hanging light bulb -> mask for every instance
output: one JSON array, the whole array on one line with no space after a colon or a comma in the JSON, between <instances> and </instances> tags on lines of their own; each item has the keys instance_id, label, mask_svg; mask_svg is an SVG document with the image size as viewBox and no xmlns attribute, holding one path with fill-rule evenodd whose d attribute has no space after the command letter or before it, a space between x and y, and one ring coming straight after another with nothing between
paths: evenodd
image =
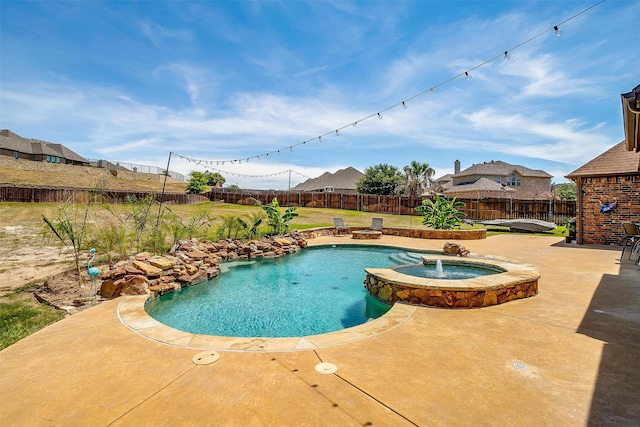
<instances>
[{"instance_id":1,"label":"hanging light bulb","mask_svg":"<svg viewBox=\"0 0 640 427\"><path fill-rule=\"evenodd\" d=\"M434 92L434 88L430 88L429 91L432 96Z\"/></svg>"},{"instance_id":2,"label":"hanging light bulb","mask_svg":"<svg viewBox=\"0 0 640 427\"><path fill-rule=\"evenodd\" d=\"M382 119L382 117L380 113L378 112L377 114L379 119Z\"/></svg>"},{"instance_id":3,"label":"hanging light bulb","mask_svg":"<svg viewBox=\"0 0 640 427\"><path fill-rule=\"evenodd\" d=\"M352 126L355 127L356 127L356 126L358 122L357 121L353 123Z\"/></svg>"},{"instance_id":4,"label":"hanging light bulb","mask_svg":"<svg viewBox=\"0 0 640 427\"><path fill-rule=\"evenodd\" d=\"M558 26L554 26L555 35L558 37L560 37L562 33L562 31Z\"/></svg>"},{"instance_id":5,"label":"hanging light bulb","mask_svg":"<svg viewBox=\"0 0 640 427\"><path fill-rule=\"evenodd\" d=\"M510 58L510 53L507 51L505 51L504 54L504 60L509 60Z\"/></svg>"},{"instance_id":6,"label":"hanging light bulb","mask_svg":"<svg viewBox=\"0 0 640 427\"><path fill-rule=\"evenodd\" d=\"M322 136L319 136L318 139L318 140L321 144L322 140Z\"/></svg>"},{"instance_id":7,"label":"hanging light bulb","mask_svg":"<svg viewBox=\"0 0 640 427\"><path fill-rule=\"evenodd\" d=\"M336 129L335 132L336 136L339 136L339 130Z\"/></svg>"},{"instance_id":8,"label":"hanging light bulb","mask_svg":"<svg viewBox=\"0 0 640 427\"><path fill-rule=\"evenodd\" d=\"M402 105L404 109L407 109L407 106L405 102L403 100Z\"/></svg>"},{"instance_id":9,"label":"hanging light bulb","mask_svg":"<svg viewBox=\"0 0 640 427\"><path fill-rule=\"evenodd\" d=\"M467 80L471 80L472 77L471 76L468 72L465 72L465 75Z\"/></svg>"}]
</instances>

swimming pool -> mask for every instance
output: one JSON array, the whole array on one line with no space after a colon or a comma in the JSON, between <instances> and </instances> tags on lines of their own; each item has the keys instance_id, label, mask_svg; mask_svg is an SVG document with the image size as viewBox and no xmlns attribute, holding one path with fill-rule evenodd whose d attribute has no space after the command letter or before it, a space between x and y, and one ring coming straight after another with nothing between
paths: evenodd
<instances>
[{"instance_id":1,"label":"swimming pool","mask_svg":"<svg viewBox=\"0 0 640 427\"><path fill-rule=\"evenodd\" d=\"M164 295L146 304L145 309L150 316L167 325L182 331L206 335L248 337L298 337L331 332L358 325L379 317L388 311L390 307L371 297L363 287L364 267L386 268L391 266L419 262L421 254L397 249L377 246L341 245L314 247L284 257L239 263L221 264L229 270L204 284L183 289L178 292Z\"/></svg>"}]
</instances>

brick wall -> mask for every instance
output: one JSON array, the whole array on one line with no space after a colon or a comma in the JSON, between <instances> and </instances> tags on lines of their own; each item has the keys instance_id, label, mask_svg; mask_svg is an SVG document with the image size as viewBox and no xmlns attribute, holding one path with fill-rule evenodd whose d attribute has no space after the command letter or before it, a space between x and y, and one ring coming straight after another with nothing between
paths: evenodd
<instances>
[{"instance_id":1,"label":"brick wall","mask_svg":"<svg viewBox=\"0 0 640 427\"><path fill-rule=\"evenodd\" d=\"M577 222L579 236L581 225L582 229L583 244L618 245L622 244L624 233L622 223L632 221L640 221L640 174L611 177L581 177L581 184L583 196L581 205L578 205L578 217L583 220ZM616 207L612 212L604 213L600 212L600 206L605 203L611 203L616 201Z\"/></svg>"},{"instance_id":2,"label":"brick wall","mask_svg":"<svg viewBox=\"0 0 640 427\"><path fill-rule=\"evenodd\" d=\"M551 182L550 178L522 177L520 187L512 187L518 190L518 198L525 199L531 199L548 198L548 196L551 191Z\"/></svg>"}]
</instances>

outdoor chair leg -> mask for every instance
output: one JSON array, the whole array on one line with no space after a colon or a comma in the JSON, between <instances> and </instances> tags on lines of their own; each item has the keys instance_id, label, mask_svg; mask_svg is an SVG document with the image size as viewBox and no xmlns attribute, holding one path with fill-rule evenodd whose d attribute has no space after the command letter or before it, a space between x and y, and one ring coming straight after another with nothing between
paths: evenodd
<instances>
[{"instance_id":1,"label":"outdoor chair leg","mask_svg":"<svg viewBox=\"0 0 640 427\"><path fill-rule=\"evenodd\" d=\"M627 244L628 238L628 236L625 236L623 240L623 246L620 260L622 261Z\"/></svg>"}]
</instances>

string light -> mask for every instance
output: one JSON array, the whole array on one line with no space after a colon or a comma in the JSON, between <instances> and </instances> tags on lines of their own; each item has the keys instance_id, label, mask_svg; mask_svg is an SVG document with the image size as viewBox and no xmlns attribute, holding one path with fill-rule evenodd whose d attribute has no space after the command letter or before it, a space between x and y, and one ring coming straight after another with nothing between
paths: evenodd
<instances>
[{"instance_id":1,"label":"string light","mask_svg":"<svg viewBox=\"0 0 640 427\"><path fill-rule=\"evenodd\" d=\"M479 68L499 58L506 60L510 60L510 52L523 46L551 31L555 31L555 35L559 37L562 32L560 26L591 10L602 3L607 0L600 0L600 1L564 20L553 27L537 34L493 57L461 73L451 77L424 91L418 93L378 112L365 117L349 124L355 128L359 122L369 119L377 115L378 119L382 119L382 112L401 106L405 109L407 108L406 102L410 101L427 93L434 94L435 89L463 76L470 81L472 77L470 72ZM320 143L322 136L329 135L335 131L331 131L320 136L297 143L289 146L289 150L293 152L293 147L304 145L308 142L314 141L316 138ZM274 153L279 154L282 149L272 151L262 154L266 157ZM346 128L348 124L335 130L336 135L339 135L339 130ZM249 158L261 158L257 155L244 159L248 162ZM234 160L225 160L233 163L239 159ZM222 161L223 166L225 161Z\"/></svg>"},{"instance_id":2,"label":"string light","mask_svg":"<svg viewBox=\"0 0 640 427\"><path fill-rule=\"evenodd\" d=\"M294 173L303 177L307 179L312 179L312 178L294 170L287 170L269 174L259 175L250 175L232 172L222 170L214 168L207 168L214 172L218 172L222 174L240 177L249 178L266 178L286 174L290 173ZM181 158L183 156L177 155Z\"/></svg>"}]
</instances>

